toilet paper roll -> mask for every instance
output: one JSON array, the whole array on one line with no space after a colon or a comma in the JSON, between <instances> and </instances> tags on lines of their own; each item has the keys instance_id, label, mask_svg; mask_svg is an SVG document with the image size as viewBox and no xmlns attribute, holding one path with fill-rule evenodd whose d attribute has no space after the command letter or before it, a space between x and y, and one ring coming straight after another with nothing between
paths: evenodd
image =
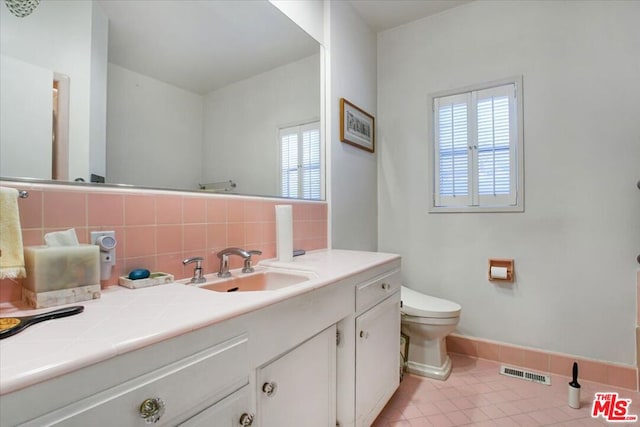
<instances>
[{"instance_id":1,"label":"toilet paper roll","mask_svg":"<svg viewBox=\"0 0 640 427\"><path fill-rule=\"evenodd\" d=\"M276 225L276 242L277 256L279 261L292 261L293 257L293 230L292 209L292 205L275 205Z\"/></svg>"},{"instance_id":2,"label":"toilet paper roll","mask_svg":"<svg viewBox=\"0 0 640 427\"><path fill-rule=\"evenodd\" d=\"M508 271L506 267L503 267L491 266L490 273L490 277L494 279L507 279L508 277Z\"/></svg>"}]
</instances>

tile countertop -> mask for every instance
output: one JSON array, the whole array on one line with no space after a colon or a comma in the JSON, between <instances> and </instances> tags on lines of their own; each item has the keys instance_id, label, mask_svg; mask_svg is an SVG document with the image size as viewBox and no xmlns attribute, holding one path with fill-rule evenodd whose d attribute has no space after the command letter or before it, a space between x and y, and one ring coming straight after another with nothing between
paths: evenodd
<instances>
[{"instance_id":1,"label":"tile countertop","mask_svg":"<svg viewBox=\"0 0 640 427\"><path fill-rule=\"evenodd\" d=\"M104 289L100 299L76 303L71 305L83 305L85 309L81 314L38 323L13 336L0 341L0 396L23 388L170 338L238 316L329 284L379 265L398 259L398 255L372 252L337 250L317 250L295 258L290 262L280 262L276 260L263 260L257 266L292 269L312 273L317 277L298 285L272 291L233 293L222 293L203 290L193 286L175 283L139 289L131 289L115 286ZM60 308L28 309L19 303L1 303L0 317L32 315Z\"/></svg>"}]
</instances>

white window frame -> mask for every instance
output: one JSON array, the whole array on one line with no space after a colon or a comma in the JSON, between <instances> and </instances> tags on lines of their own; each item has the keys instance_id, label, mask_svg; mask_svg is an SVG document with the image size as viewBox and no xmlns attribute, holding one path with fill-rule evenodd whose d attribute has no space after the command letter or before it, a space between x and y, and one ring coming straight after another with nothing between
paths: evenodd
<instances>
[{"instance_id":1,"label":"white window frame","mask_svg":"<svg viewBox=\"0 0 640 427\"><path fill-rule=\"evenodd\" d=\"M280 197L293 197L282 194L282 187L283 183L282 176L282 138L283 134L298 134L298 162L297 166L298 172L298 183L297 187L298 191L296 198L307 200L323 200L324 189L323 184L324 173L323 168L323 146L321 122L316 120L315 121L302 123L297 125L289 125L285 127L281 127L278 132L278 142L279 164L278 186L280 193ZM303 147L303 141L302 136L304 132L310 130L317 130L319 137L319 181L319 194L318 198L304 198L304 188L303 159L304 154Z\"/></svg>"},{"instance_id":2,"label":"white window frame","mask_svg":"<svg viewBox=\"0 0 640 427\"><path fill-rule=\"evenodd\" d=\"M429 213L512 212L524 212L524 206L523 104L522 87L522 76L517 76L453 90L438 92L429 95L428 100L429 109L428 122L431 132L429 142L429 157L428 162L431 172L429 176ZM439 178L439 164L438 143L435 126L438 112L435 106L437 99L453 96L468 103L467 116L467 123L476 124L476 119L471 120L477 113L477 93L503 91L512 84L515 91L515 102L510 107L510 152L512 171L510 175L511 187L516 192L507 196L479 196L477 189L477 158L478 154L477 143L477 126L471 126L467 129L469 149L471 155L468 163L469 191L468 197L442 197L438 196Z\"/></svg>"}]
</instances>

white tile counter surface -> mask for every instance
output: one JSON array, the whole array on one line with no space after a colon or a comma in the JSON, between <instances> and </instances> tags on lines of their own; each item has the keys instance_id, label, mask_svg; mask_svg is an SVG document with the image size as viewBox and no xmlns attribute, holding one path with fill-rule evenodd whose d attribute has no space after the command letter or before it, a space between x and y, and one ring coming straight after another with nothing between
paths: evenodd
<instances>
[{"instance_id":1,"label":"white tile counter surface","mask_svg":"<svg viewBox=\"0 0 640 427\"><path fill-rule=\"evenodd\" d=\"M139 289L112 287L103 290L101 299L71 304L84 306L84 312L73 316L45 321L34 325L13 336L0 341L0 394L6 394L23 388L179 335L229 319L310 291L399 258L398 255L371 252L336 250L317 250L295 258L290 262L282 263L275 260L263 260L258 266L291 269L313 273L314 279L279 290L254 292L221 293L200 289L195 286L175 283ZM17 303L1 303L0 317L25 316L53 310L60 307L30 310Z\"/></svg>"}]
</instances>

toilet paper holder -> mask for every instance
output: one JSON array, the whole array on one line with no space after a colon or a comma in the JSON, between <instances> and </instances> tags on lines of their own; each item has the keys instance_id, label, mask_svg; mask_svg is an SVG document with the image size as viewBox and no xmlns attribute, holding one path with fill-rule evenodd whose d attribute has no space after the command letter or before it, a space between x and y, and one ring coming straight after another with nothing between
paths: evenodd
<instances>
[{"instance_id":1,"label":"toilet paper holder","mask_svg":"<svg viewBox=\"0 0 640 427\"><path fill-rule=\"evenodd\" d=\"M495 259L489 259L488 264L488 281L505 282L514 282L514 259L493 258Z\"/></svg>"}]
</instances>

